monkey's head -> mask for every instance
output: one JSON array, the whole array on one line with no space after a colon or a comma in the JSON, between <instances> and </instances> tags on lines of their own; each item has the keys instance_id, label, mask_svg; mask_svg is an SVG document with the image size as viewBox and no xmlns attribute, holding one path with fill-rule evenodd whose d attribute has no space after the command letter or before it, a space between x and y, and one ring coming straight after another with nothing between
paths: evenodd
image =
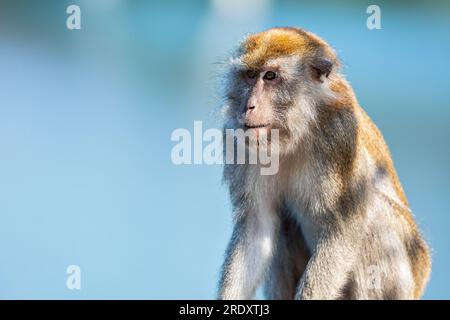
<instances>
[{"instance_id":1,"label":"monkey's head","mask_svg":"<svg viewBox=\"0 0 450 320\"><path fill-rule=\"evenodd\" d=\"M243 41L231 60L225 88L227 128L240 129L253 132L257 135L266 134L272 129L279 129L280 151L287 151L298 145L307 134L316 117L317 107L332 97L333 93L329 88L331 79L338 76L337 71L339 64L335 54L331 47L318 37L308 32L295 28L274 28L263 32L250 35Z\"/></svg>"}]
</instances>

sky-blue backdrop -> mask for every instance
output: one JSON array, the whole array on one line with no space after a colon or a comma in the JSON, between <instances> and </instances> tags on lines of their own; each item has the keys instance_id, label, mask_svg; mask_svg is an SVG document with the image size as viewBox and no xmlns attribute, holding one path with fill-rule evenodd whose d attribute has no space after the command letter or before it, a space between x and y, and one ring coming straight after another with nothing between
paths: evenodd
<instances>
[{"instance_id":1,"label":"sky-blue backdrop","mask_svg":"<svg viewBox=\"0 0 450 320\"><path fill-rule=\"evenodd\" d=\"M193 120L204 120L204 128L220 126L214 115L220 104L216 91L219 65L244 34L275 26L301 26L320 35L335 47L343 62L344 72L355 90L360 102L382 131L391 149L398 172L416 217L433 250L433 271L425 298L450 298L450 197L449 192L450 170L450 81L450 6L438 1L434 5L418 2L398 3L379 1L382 12L382 30L368 30L366 9L370 1L345 1L340 3L260 0L158 1L91 0L87 1L2 1L0 5L0 298L197 298L214 298L219 270L231 229L230 206L225 188L221 184L221 166L174 166L170 158L172 131L177 128L193 129ZM80 4L82 12L82 30L66 30L66 6L73 3ZM80 265L82 274L80 291L66 289L67 265Z\"/></svg>"}]
</instances>

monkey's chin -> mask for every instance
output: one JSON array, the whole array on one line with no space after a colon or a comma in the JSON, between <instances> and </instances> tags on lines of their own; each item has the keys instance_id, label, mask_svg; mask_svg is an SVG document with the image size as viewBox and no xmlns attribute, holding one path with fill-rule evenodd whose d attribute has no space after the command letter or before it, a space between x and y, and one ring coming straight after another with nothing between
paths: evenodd
<instances>
[{"instance_id":1,"label":"monkey's chin","mask_svg":"<svg viewBox=\"0 0 450 320\"><path fill-rule=\"evenodd\" d=\"M255 126L251 127L247 126L244 127L245 135L247 138L245 143L247 148L251 150L256 150L260 149L263 150L267 149L271 149L272 139L272 134L271 134L273 127L270 125L266 125L262 126Z\"/></svg>"}]
</instances>

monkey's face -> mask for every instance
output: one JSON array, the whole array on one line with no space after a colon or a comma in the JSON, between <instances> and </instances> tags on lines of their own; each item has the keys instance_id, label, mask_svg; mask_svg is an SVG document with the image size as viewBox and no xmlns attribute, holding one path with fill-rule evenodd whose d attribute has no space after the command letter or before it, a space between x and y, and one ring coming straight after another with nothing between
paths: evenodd
<instances>
[{"instance_id":1,"label":"monkey's face","mask_svg":"<svg viewBox=\"0 0 450 320\"><path fill-rule=\"evenodd\" d=\"M323 77L328 77L332 68L332 62L326 56L322 47L324 44L306 34L301 33L296 29L273 29L269 31L248 37L239 50L236 58L232 59L225 93L227 101L227 127L235 129L240 128L257 136L264 135L270 138L270 130L277 129L279 134L280 151L286 150L298 144L307 133L315 118L316 106L324 96Z\"/></svg>"}]
</instances>

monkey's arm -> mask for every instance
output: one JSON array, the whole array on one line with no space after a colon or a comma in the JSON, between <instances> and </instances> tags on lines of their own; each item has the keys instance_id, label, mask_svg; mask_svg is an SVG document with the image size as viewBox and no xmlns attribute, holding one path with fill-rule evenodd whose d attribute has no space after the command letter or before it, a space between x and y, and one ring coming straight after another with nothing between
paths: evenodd
<instances>
[{"instance_id":1,"label":"monkey's arm","mask_svg":"<svg viewBox=\"0 0 450 320\"><path fill-rule=\"evenodd\" d=\"M219 299L251 299L254 295L257 287L261 281L271 259L275 240L275 234L278 224L278 217L271 211L264 210L260 211L252 211L240 216L235 224L232 237L228 246L226 254L226 258L223 266L221 280L219 286Z\"/></svg>"},{"instance_id":2,"label":"monkey's arm","mask_svg":"<svg viewBox=\"0 0 450 320\"><path fill-rule=\"evenodd\" d=\"M297 290L296 299L321 300L334 299L339 298L341 291L346 283L348 274L350 272L356 258L359 253L359 237L354 230L344 230L327 230L319 241L302 277Z\"/></svg>"}]
</instances>

